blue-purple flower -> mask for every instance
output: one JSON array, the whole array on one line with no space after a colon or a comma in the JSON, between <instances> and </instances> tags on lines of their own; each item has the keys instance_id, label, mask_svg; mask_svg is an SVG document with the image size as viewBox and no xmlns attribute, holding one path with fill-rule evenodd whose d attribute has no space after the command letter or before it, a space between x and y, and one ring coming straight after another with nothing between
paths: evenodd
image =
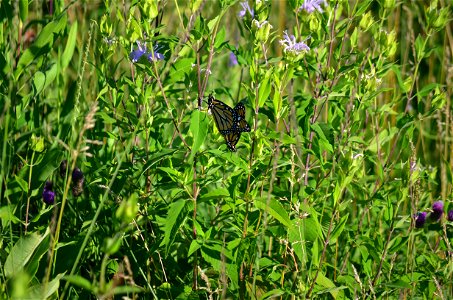
<instances>
[{"instance_id":1,"label":"blue-purple flower","mask_svg":"<svg viewBox=\"0 0 453 300\"><path fill-rule=\"evenodd\" d=\"M320 12L321 14L323 11L323 7L322 9L321 5L327 5L326 0L305 0L305 2L299 7L298 11L304 10L309 13L311 13L315 11L315 10Z\"/></svg>"},{"instance_id":2,"label":"blue-purple flower","mask_svg":"<svg viewBox=\"0 0 453 300\"><path fill-rule=\"evenodd\" d=\"M137 43L138 48L130 53L130 57L133 63L137 62L142 56L146 55L146 58L150 61L164 60L164 55L158 52L159 48L157 44L153 46L153 51L147 51L147 47L146 44L139 41L135 42Z\"/></svg>"},{"instance_id":3,"label":"blue-purple flower","mask_svg":"<svg viewBox=\"0 0 453 300\"><path fill-rule=\"evenodd\" d=\"M55 197L55 192L52 191L52 187L53 185L51 181L47 181L45 184L42 195L44 203L49 204L49 205L54 203Z\"/></svg>"},{"instance_id":4,"label":"blue-purple flower","mask_svg":"<svg viewBox=\"0 0 453 300\"><path fill-rule=\"evenodd\" d=\"M448 213L447 217L448 221L453 221L453 210L450 210Z\"/></svg>"},{"instance_id":5,"label":"blue-purple flower","mask_svg":"<svg viewBox=\"0 0 453 300\"><path fill-rule=\"evenodd\" d=\"M430 217L431 220L436 221L440 220L441 217L443 213L443 201L437 201L433 203L432 209L433 211L431 212Z\"/></svg>"},{"instance_id":6,"label":"blue-purple flower","mask_svg":"<svg viewBox=\"0 0 453 300\"><path fill-rule=\"evenodd\" d=\"M231 51L229 57L229 61L228 65L231 67L237 65L238 63L238 61L236 55L235 56L234 52Z\"/></svg>"},{"instance_id":7,"label":"blue-purple flower","mask_svg":"<svg viewBox=\"0 0 453 300\"><path fill-rule=\"evenodd\" d=\"M418 228L422 228L424 226L426 219L427 212L418 212L418 213L414 215L415 221L415 227Z\"/></svg>"},{"instance_id":8,"label":"blue-purple flower","mask_svg":"<svg viewBox=\"0 0 453 300\"><path fill-rule=\"evenodd\" d=\"M296 54L300 54L302 52L309 51L310 49L303 41L301 42L297 42L295 36L293 35L288 35L287 31L285 31L284 34L284 39L280 40L280 44L284 46L284 51L287 52L292 52Z\"/></svg>"},{"instance_id":9,"label":"blue-purple flower","mask_svg":"<svg viewBox=\"0 0 453 300\"><path fill-rule=\"evenodd\" d=\"M243 19L248 11L250 15L253 19L254 15L254 10L249 7L248 1L244 1L239 4L242 6L242 10L238 12L238 17L242 19L242 17Z\"/></svg>"}]
</instances>

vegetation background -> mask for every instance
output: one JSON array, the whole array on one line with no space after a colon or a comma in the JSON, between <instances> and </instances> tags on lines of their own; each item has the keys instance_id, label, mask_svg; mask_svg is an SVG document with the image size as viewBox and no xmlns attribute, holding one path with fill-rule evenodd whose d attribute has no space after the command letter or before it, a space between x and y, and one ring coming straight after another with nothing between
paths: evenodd
<instances>
[{"instance_id":1,"label":"vegetation background","mask_svg":"<svg viewBox=\"0 0 453 300\"><path fill-rule=\"evenodd\" d=\"M453 48L452 1L332 0L251 1L241 3L232 0L156 1L14 1L2 0L0 6L0 158L0 298L95 299L151 299L269 299L327 298L332 299L453 299L453 224L448 211L452 209L453 126L452 111ZM206 96L210 94L233 107L239 101L245 104L251 132L242 134L235 152L230 152L207 111Z\"/></svg>"}]
</instances>

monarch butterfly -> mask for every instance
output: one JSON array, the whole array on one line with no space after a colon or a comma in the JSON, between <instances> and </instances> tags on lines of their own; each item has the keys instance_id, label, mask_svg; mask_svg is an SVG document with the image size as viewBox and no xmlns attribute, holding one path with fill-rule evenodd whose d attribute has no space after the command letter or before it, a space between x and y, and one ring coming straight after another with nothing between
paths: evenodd
<instances>
[{"instance_id":1,"label":"monarch butterfly","mask_svg":"<svg viewBox=\"0 0 453 300\"><path fill-rule=\"evenodd\" d=\"M230 150L234 152L237 151L235 147L239 140L242 132L250 132L251 129L245 119L245 106L241 103L237 104L234 109L230 107L226 104L216 99L211 95L208 98L208 107L212 114L217 128L224 137L227 145Z\"/></svg>"},{"instance_id":2,"label":"monarch butterfly","mask_svg":"<svg viewBox=\"0 0 453 300\"><path fill-rule=\"evenodd\" d=\"M210 95L208 99L208 107L213 115L216 126L221 134L223 135L234 132L250 132L250 127L245 119L245 107L242 103L238 103L234 109L233 109L226 104L216 99L211 95Z\"/></svg>"},{"instance_id":3,"label":"monarch butterfly","mask_svg":"<svg viewBox=\"0 0 453 300\"><path fill-rule=\"evenodd\" d=\"M215 123L217 128L222 135L224 135L235 131L233 128L235 123L236 115L235 111L230 107L224 103L216 99L211 95L208 98L208 108L211 112L214 118Z\"/></svg>"},{"instance_id":4,"label":"monarch butterfly","mask_svg":"<svg viewBox=\"0 0 453 300\"><path fill-rule=\"evenodd\" d=\"M238 142L240 138L241 134L241 132L232 132L223 135L225 139L227 145L230 151L235 152L236 150L236 145Z\"/></svg>"}]
</instances>

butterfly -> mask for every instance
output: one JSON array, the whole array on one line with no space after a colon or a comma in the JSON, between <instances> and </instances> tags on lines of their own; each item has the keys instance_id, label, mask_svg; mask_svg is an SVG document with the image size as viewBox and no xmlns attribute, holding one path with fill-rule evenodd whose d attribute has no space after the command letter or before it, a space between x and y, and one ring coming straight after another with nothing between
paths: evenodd
<instances>
[{"instance_id":1,"label":"butterfly","mask_svg":"<svg viewBox=\"0 0 453 300\"><path fill-rule=\"evenodd\" d=\"M233 132L250 132L251 129L245 119L245 106L241 103L237 104L234 109L230 107L226 104L210 95L208 99L208 108L211 112L214 118L214 120L219 131L223 135Z\"/></svg>"},{"instance_id":2,"label":"butterfly","mask_svg":"<svg viewBox=\"0 0 453 300\"><path fill-rule=\"evenodd\" d=\"M208 98L208 108L211 112L214 118L215 123L218 130L224 137L226 141L228 148L232 151L236 151L235 147L240 138L241 132L250 132L251 129L245 119L245 106L241 103L237 104L234 109L230 107L226 104L216 99L211 95Z\"/></svg>"},{"instance_id":3,"label":"butterfly","mask_svg":"<svg viewBox=\"0 0 453 300\"><path fill-rule=\"evenodd\" d=\"M230 151L235 152L236 150L236 145L238 142L240 138L241 134L241 132L231 132L233 133L228 133L224 135L223 135L225 139L227 146L228 147Z\"/></svg>"}]
</instances>

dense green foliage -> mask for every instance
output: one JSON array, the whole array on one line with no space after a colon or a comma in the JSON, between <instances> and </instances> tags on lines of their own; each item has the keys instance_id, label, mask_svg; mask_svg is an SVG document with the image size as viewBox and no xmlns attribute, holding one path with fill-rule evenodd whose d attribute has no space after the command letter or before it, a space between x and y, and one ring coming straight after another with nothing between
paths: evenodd
<instances>
[{"instance_id":1,"label":"dense green foliage","mask_svg":"<svg viewBox=\"0 0 453 300\"><path fill-rule=\"evenodd\" d=\"M265 299L269 298L386 299L453 299L453 224L446 214L452 209L453 129L453 46L452 1L333 0L323 1L259 1L240 2L232 0L210 1L55 1L3 0L0 5L0 142L1 146L0 195L0 298L100 299L126 296L139 299ZM242 101L252 132L243 132L234 152L230 152L206 107L209 94L233 107ZM416 217L418 212L427 212L426 223ZM320 4L308 9L309 2Z\"/></svg>"}]
</instances>

